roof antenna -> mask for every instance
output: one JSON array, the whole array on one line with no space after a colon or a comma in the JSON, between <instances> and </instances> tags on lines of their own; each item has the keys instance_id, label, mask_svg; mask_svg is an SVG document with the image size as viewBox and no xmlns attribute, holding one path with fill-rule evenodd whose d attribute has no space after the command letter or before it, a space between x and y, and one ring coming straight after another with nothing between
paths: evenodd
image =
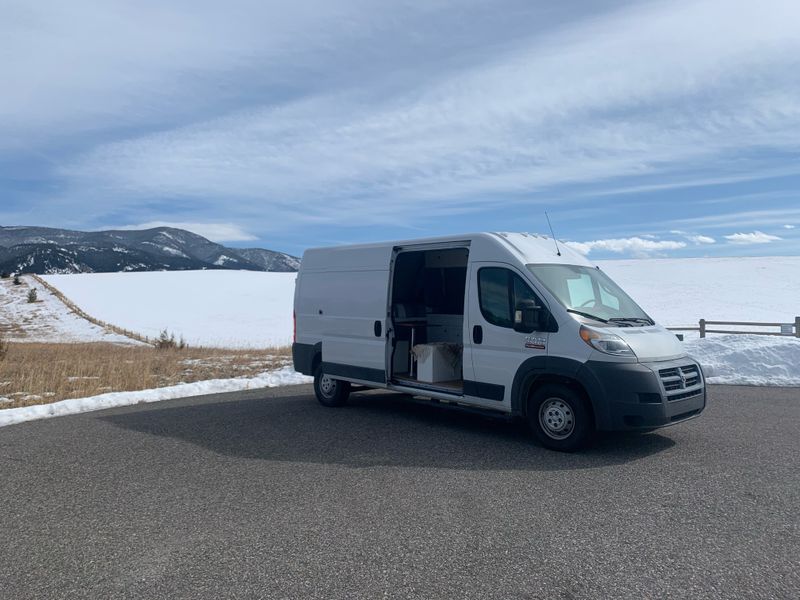
<instances>
[{"instance_id":1,"label":"roof antenna","mask_svg":"<svg viewBox=\"0 0 800 600\"><path fill-rule=\"evenodd\" d=\"M545 211L545 215L554 241L557 253L557 256L561 256L556 237L554 233L553 228L548 215L547 211Z\"/></svg>"}]
</instances>

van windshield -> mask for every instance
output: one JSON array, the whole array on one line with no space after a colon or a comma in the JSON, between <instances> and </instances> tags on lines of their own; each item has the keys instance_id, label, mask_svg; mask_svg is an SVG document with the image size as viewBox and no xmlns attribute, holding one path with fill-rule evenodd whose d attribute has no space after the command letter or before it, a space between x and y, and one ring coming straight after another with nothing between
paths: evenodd
<instances>
[{"instance_id":1,"label":"van windshield","mask_svg":"<svg viewBox=\"0 0 800 600\"><path fill-rule=\"evenodd\" d=\"M599 269L585 266L554 264L530 264L526 266L534 275L570 312L599 321L609 321L617 325L629 326L654 324L651 318L615 283Z\"/></svg>"}]
</instances>

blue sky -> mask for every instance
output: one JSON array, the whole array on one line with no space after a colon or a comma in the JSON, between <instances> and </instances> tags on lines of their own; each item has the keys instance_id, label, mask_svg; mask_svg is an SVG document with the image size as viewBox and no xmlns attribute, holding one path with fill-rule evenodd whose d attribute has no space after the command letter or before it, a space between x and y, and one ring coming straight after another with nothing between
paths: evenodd
<instances>
[{"instance_id":1,"label":"blue sky","mask_svg":"<svg viewBox=\"0 0 800 600\"><path fill-rule=\"evenodd\" d=\"M547 232L544 211L549 211L558 235L593 257L777 255L800 254L800 3L795 1L533 2L526 0L428 0L424 1L296 0L292 3L252 1L24 2L5 0L0 28L0 225L31 224L82 229L176 224L233 246L258 245L299 254L308 246L486 230Z\"/></svg>"}]
</instances>

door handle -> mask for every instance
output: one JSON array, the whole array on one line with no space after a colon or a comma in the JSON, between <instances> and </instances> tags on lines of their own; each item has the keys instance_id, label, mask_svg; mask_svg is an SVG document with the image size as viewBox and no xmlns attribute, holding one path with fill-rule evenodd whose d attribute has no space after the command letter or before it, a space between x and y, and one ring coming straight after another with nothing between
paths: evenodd
<instances>
[{"instance_id":1,"label":"door handle","mask_svg":"<svg viewBox=\"0 0 800 600\"><path fill-rule=\"evenodd\" d=\"M475 325L472 332L473 342L475 344L481 344L483 339L483 333L481 325Z\"/></svg>"},{"instance_id":2,"label":"door handle","mask_svg":"<svg viewBox=\"0 0 800 600\"><path fill-rule=\"evenodd\" d=\"M374 323L374 335L377 337L381 337L382 328L381 321L377 319Z\"/></svg>"}]
</instances>

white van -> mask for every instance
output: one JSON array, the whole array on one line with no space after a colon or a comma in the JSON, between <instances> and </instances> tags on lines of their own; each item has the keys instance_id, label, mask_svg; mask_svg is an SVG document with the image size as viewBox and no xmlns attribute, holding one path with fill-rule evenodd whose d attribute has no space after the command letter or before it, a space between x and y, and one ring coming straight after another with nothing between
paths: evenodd
<instances>
[{"instance_id":1,"label":"white van","mask_svg":"<svg viewBox=\"0 0 800 600\"><path fill-rule=\"evenodd\" d=\"M304 253L295 288L295 341L292 354L296 371L313 376L316 396L324 406L341 406L347 399L351 384L394 390L433 401L494 414L527 418L540 443L552 449L571 451L585 444L596 430L649 430L689 419L704 411L706 400L704 377L699 364L687 356L677 337L655 322L609 277L568 246L557 251L553 238L526 233L483 233L429 239L312 249Z\"/></svg>"}]
</instances>

